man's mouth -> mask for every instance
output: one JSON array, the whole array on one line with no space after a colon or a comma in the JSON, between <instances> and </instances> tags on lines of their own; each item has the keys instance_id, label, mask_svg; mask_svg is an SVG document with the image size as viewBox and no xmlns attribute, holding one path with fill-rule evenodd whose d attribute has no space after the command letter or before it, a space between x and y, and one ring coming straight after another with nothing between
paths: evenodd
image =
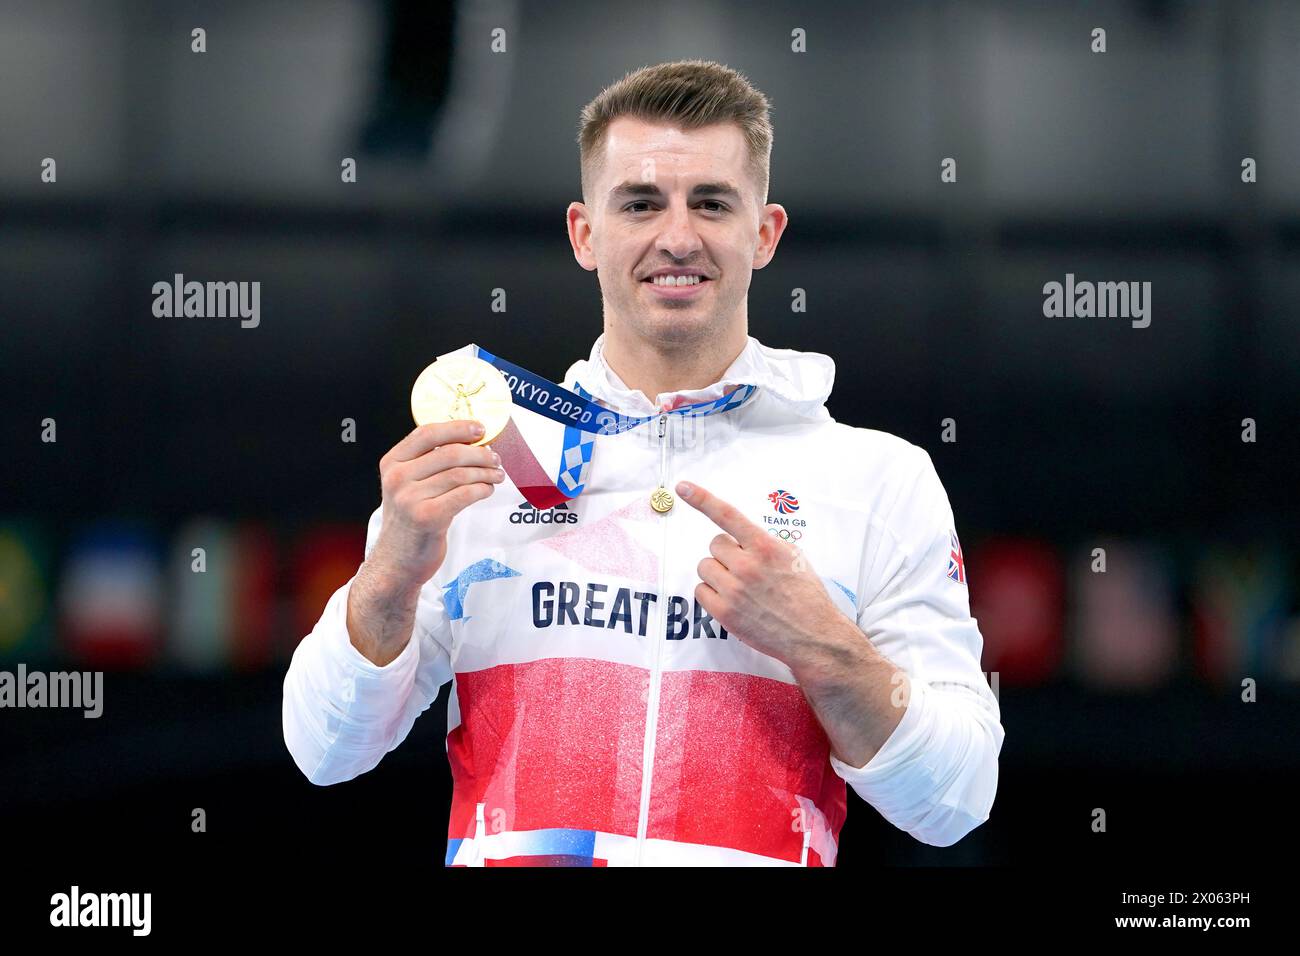
<instances>
[{"instance_id":1,"label":"man's mouth","mask_svg":"<svg viewBox=\"0 0 1300 956\"><path fill-rule=\"evenodd\" d=\"M690 274L664 274L649 276L641 282L652 287L653 293L661 297L678 299L691 297L700 293L703 287L712 280L705 276L695 273Z\"/></svg>"},{"instance_id":2,"label":"man's mouth","mask_svg":"<svg viewBox=\"0 0 1300 956\"><path fill-rule=\"evenodd\" d=\"M660 287L679 287L691 285L696 285L702 282L709 281L706 277L698 275L680 276L662 275L664 276L654 276L644 280Z\"/></svg>"}]
</instances>

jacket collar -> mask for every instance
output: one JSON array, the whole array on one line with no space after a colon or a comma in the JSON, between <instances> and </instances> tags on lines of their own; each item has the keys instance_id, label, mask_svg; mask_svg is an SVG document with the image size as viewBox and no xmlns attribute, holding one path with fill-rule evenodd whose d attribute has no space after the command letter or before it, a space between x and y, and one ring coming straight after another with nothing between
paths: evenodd
<instances>
[{"instance_id":1,"label":"jacket collar","mask_svg":"<svg viewBox=\"0 0 1300 956\"><path fill-rule=\"evenodd\" d=\"M830 418L824 406L833 386L835 365L830 357L821 353L772 348L749 335L745 347L717 382L704 388L660 393L652 405L640 390L631 390L606 362L603 351L605 336L603 331L593 343L589 358L575 362L567 372L565 382L578 382L597 400L614 410L627 415L644 416L683 405L716 399L742 385L752 384L779 400L781 406L797 417L819 420Z\"/></svg>"}]
</instances>

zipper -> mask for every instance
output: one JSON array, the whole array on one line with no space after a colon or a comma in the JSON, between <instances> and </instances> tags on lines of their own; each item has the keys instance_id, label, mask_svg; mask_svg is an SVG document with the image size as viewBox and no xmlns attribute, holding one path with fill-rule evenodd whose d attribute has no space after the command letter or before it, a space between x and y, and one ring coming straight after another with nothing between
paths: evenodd
<instances>
[{"instance_id":1,"label":"zipper","mask_svg":"<svg viewBox=\"0 0 1300 956\"><path fill-rule=\"evenodd\" d=\"M641 866L644 846L648 827L648 816L656 742L658 706L660 687L660 658L666 632L666 604L668 599L665 593L668 528L668 521L672 509L663 514L663 550L660 562L656 619L655 629L651 633L655 645L647 701L646 737L643 749L643 769L637 833L636 866ZM660 445L660 462L659 487L666 487L667 444L666 437L669 414L661 413L658 422L658 437Z\"/></svg>"}]
</instances>

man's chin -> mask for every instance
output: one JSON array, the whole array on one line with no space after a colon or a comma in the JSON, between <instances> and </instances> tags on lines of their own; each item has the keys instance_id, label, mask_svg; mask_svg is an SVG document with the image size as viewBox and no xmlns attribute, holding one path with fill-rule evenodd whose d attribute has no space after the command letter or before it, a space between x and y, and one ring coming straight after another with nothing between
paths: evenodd
<instances>
[{"instance_id":1,"label":"man's chin","mask_svg":"<svg viewBox=\"0 0 1300 956\"><path fill-rule=\"evenodd\" d=\"M661 308L653 310L648 316L643 313L640 324L647 335L666 345L672 344L685 346L708 339L718 331L719 323L713 312L700 309Z\"/></svg>"},{"instance_id":2,"label":"man's chin","mask_svg":"<svg viewBox=\"0 0 1300 956\"><path fill-rule=\"evenodd\" d=\"M614 322L633 330L644 339L655 340L667 345L673 344L684 345L707 340L727 325L724 311L720 311L716 301L705 302L697 298L673 300L655 295L652 302L644 293L628 301L617 302ZM618 313L623 317L620 324Z\"/></svg>"}]
</instances>

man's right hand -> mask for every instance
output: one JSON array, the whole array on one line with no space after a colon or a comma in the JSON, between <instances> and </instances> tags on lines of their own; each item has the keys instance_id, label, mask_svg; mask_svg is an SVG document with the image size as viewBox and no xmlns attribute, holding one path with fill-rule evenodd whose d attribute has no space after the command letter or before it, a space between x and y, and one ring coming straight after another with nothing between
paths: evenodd
<instances>
[{"instance_id":1,"label":"man's right hand","mask_svg":"<svg viewBox=\"0 0 1300 956\"><path fill-rule=\"evenodd\" d=\"M360 567L349 592L347 623L352 645L380 667L397 658L411 637L420 588L437 572L446 556L448 530L454 517L473 502L489 497L505 476L496 453L486 447L469 445L481 435L479 423L467 419L419 426L386 453L380 462L383 513L381 530L372 552Z\"/></svg>"},{"instance_id":2,"label":"man's right hand","mask_svg":"<svg viewBox=\"0 0 1300 956\"><path fill-rule=\"evenodd\" d=\"M469 445L481 435L481 425L469 419L419 426L398 443L380 461L383 515L381 532L368 561L384 570L396 588L420 587L440 568L446 552L446 536L453 518L471 503L489 497L505 476L496 453L487 447Z\"/></svg>"}]
</instances>

